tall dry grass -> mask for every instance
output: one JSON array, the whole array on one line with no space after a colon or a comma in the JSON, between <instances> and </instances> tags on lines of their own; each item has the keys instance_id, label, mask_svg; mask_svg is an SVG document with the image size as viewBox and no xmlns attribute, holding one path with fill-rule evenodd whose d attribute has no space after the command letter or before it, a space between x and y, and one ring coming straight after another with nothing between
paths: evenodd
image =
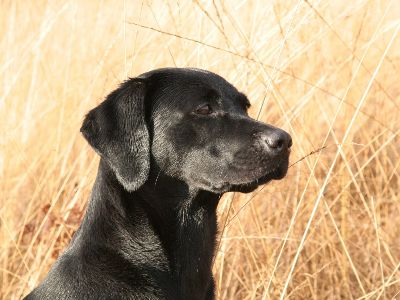
<instances>
[{"instance_id":1,"label":"tall dry grass","mask_svg":"<svg viewBox=\"0 0 400 300\"><path fill-rule=\"evenodd\" d=\"M220 240L214 269L219 299L400 299L400 48L400 2L396 0L345 0L183 1L20 1L8 0L0 3L0 189L1 193L0 220L0 299L19 299L38 284L70 239L81 219L95 175L98 159L80 135L79 130L84 114L102 100L120 81L150 69L167 66L188 66L204 68L221 74L247 94L252 101L251 116L287 129L294 139L291 168L285 180L271 183L250 195L227 194L219 205Z\"/></svg>"}]
</instances>

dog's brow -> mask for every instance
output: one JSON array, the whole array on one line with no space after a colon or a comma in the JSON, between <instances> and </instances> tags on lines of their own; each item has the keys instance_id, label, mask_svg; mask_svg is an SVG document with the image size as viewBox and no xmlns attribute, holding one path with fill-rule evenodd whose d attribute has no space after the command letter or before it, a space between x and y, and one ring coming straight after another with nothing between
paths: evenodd
<instances>
[{"instance_id":1,"label":"dog's brow","mask_svg":"<svg viewBox=\"0 0 400 300\"><path fill-rule=\"evenodd\" d=\"M206 93L205 98L208 101L214 102L212 101L214 101L219 104L217 105L222 105L221 92L211 88L212 89L208 89Z\"/></svg>"},{"instance_id":2,"label":"dog's brow","mask_svg":"<svg viewBox=\"0 0 400 300\"><path fill-rule=\"evenodd\" d=\"M243 106L247 109L251 106L251 105L247 97L243 93L239 93L237 97L236 98L237 101Z\"/></svg>"}]
</instances>

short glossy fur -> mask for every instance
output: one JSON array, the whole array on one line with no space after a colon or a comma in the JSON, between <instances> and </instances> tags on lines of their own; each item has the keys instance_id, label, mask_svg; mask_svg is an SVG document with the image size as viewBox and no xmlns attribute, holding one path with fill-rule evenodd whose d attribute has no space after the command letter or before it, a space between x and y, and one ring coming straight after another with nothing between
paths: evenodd
<instances>
[{"instance_id":1,"label":"short glossy fur","mask_svg":"<svg viewBox=\"0 0 400 300\"><path fill-rule=\"evenodd\" d=\"M44 281L24 299L215 299L214 284L211 268L215 248L216 222L216 208L221 195L228 191L251 192L259 185L286 176L291 143L291 137L284 131L252 119L246 113L249 103L246 97L220 76L203 70L193 69L166 68L152 71L128 80L108 96L105 101L88 113L81 129L84 137L101 157L98 173L84 220L67 248L54 265Z\"/></svg>"}]
</instances>

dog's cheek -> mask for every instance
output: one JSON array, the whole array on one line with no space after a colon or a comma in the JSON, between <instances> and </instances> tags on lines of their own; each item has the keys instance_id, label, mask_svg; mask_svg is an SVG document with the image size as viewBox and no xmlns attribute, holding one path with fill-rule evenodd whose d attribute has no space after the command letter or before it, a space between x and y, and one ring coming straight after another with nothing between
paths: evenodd
<instances>
[{"instance_id":1,"label":"dog's cheek","mask_svg":"<svg viewBox=\"0 0 400 300\"><path fill-rule=\"evenodd\" d=\"M195 125L188 121L184 120L172 126L170 126L166 132L166 139L170 141L174 144L179 152L186 153L191 150L200 146L199 144L203 141L201 135Z\"/></svg>"},{"instance_id":2,"label":"dog's cheek","mask_svg":"<svg viewBox=\"0 0 400 300\"><path fill-rule=\"evenodd\" d=\"M154 135L152 143L152 153L156 162L163 171L171 175L181 177L183 171L186 167L185 160L189 153L196 148L197 132L190 125L186 127L183 123L171 124L156 123L154 127Z\"/></svg>"},{"instance_id":3,"label":"dog's cheek","mask_svg":"<svg viewBox=\"0 0 400 300\"><path fill-rule=\"evenodd\" d=\"M211 154L209 147L197 149L190 152L182 163L184 167L184 176L188 182L190 182L194 185L210 190L214 187L223 184L225 184L231 175L228 168L229 166L223 158L223 153L219 152L215 147L211 147Z\"/></svg>"}]
</instances>

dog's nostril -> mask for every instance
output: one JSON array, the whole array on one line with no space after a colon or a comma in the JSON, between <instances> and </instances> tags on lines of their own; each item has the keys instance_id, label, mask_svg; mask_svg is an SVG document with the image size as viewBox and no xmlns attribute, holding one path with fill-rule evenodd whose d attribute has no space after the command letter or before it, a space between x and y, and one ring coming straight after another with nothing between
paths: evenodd
<instances>
[{"instance_id":1,"label":"dog's nostril","mask_svg":"<svg viewBox=\"0 0 400 300\"><path fill-rule=\"evenodd\" d=\"M270 148L276 149L278 150L282 148L284 144L284 140L280 137L274 136L269 136L271 137L267 137L266 142Z\"/></svg>"},{"instance_id":2,"label":"dog's nostril","mask_svg":"<svg viewBox=\"0 0 400 300\"><path fill-rule=\"evenodd\" d=\"M292 140L290 135L284 131L282 130L277 129L273 131L263 135L263 140L267 147L268 148L274 152L281 152L281 151L289 149L292 145Z\"/></svg>"}]
</instances>

